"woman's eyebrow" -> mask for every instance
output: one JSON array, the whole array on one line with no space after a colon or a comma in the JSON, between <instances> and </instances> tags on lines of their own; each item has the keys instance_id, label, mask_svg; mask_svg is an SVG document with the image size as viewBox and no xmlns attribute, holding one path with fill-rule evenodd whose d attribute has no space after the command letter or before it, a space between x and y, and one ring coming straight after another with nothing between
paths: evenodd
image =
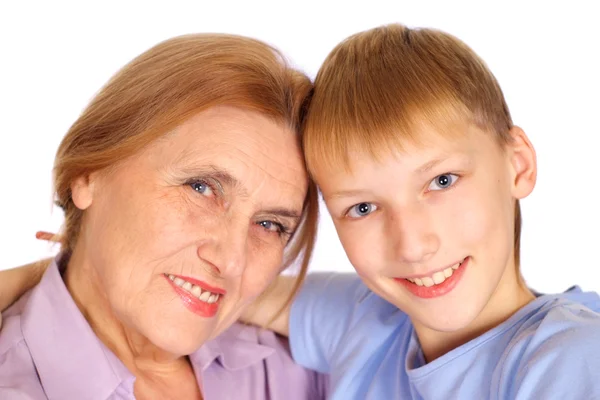
<instances>
[{"instance_id":1,"label":"woman's eyebrow","mask_svg":"<svg viewBox=\"0 0 600 400\"><path fill-rule=\"evenodd\" d=\"M208 178L217 180L222 185L231 188L241 196L248 196L248 192L240 180L236 178L233 174L222 168L214 165L201 166L203 167L185 168L181 171L187 175ZM294 207L289 208L285 207L278 207L261 210L261 213L285 218L292 219L294 223L298 222L302 215L302 205L300 208Z\"/></svg>"},{"instance_id":2,"label":"woman's eyebrow","mask_svg":"<svg viewBox=\"0 0 600 400\"><path fill-rule=\"evenodd\" d=\"M184 168L180 171L186 176L192 176L202 178L208 178L216 180L223 186L234 189L238 193L243 196L247 196L248 192L239 179L225 169L212 165L207 165L200 167L194 167Z\"/></svg>"},{"instance_id":3,"label":"woman's eyebrow","mask_svg":"<svg viewBox=\"0 0 600 400\"><path fill-rule=\"evenodd\" d=\"M267 209L262 211L263 213L275 216L277 216L290 219L296 224L301 217L301 210L290 209L286 208L274 208L272 209Z\"/></svg>"}]
</instances>

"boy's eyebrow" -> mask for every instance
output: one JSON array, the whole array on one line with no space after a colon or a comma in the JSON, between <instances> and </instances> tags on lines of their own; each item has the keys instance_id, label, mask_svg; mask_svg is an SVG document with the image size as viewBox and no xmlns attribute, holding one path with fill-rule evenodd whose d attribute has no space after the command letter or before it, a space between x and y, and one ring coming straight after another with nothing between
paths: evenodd
<instances>
[{"instance_id":1,"label":"boy's eyebrow","mask_svg":"<svg viewBox=\"0 0 600 400\"><path fill-rule=\"evenodd\" d=\"M425 163L416 169L415 172L419 174L424 174L430 171L437 166L449 160L453 160L459 162L463 164L471 164L473 161L472 157L467 153L463 153L459 154L445 154L437 157Z\"/></svg>"},{"instance_id":2,"label":"boy's eyebrow","mask_svg":"<svg viewBox=\"0 0 600 400\"><path fill-rule=\"evenodd\" d=\"M365 195L369 192L365 190L343 190L341 191L337 191L325 197L330 198L352 197L361 195Z\"/></svg>"},{"instance_id":3,"label":"boy's eyebrow","mask_svg":"<svg viewBox=\"0 0 600 400\"><path fill-rule=\"evenodd\" d=\"M423 174L428 172L436 166L441 163L447 159L447 157L440 157L429 161L425 163L416 169L416 173Z\"/></svg>"}]
</instances>

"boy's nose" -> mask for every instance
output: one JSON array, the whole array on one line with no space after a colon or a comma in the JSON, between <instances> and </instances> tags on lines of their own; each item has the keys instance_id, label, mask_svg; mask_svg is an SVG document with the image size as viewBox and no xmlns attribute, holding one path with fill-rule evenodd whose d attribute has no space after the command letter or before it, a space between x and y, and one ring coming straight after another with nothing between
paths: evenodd
<instances>
[{"instance_id":1,"label":"boy's nose","mask_svg":"<svg viewBox=\"0 0 600 400\"><path fill-rule=\"evenodd\" d=\"M439 247L439 239L431 225L431 222L424 211L415 208L401 213L397 213L389 222L390 226L389 230L393 248L394 256L398 261L409 264L420 263L428 261L437 251Z\"/></svg>"}]
</instances>

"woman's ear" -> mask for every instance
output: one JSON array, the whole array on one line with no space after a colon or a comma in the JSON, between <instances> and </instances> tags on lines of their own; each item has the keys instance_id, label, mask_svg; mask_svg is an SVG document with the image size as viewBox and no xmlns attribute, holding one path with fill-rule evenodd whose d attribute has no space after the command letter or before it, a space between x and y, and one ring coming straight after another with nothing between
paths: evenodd
<instances>
[{"instance_id":1,"label":"woman's ear","mask_svg":"<svg viewBox=\"0 0 600 400\"><path fill-rule=\"evenodd\" d=\"M91 174L87 176L82 176L74 180L71 184L71 195L73 202L78 209L84 210L91 206L93 199L94 194L95 174Z\"/></svg>"},{"instance_id":2,"label":"woman's ear","mask_svg":"<svg viewBox=\"0 0 600 400\"><path fill-rule=\"evenodd\" d=\"M512 194L517 199L521 199L526 197L532 192L536 182L537 176L537 163L535 150L524 131L520 128L516 126L510 129L510 134L512 138L511 142L507 144L508 155L512 169Z\"/></svg>"}]
</instances>

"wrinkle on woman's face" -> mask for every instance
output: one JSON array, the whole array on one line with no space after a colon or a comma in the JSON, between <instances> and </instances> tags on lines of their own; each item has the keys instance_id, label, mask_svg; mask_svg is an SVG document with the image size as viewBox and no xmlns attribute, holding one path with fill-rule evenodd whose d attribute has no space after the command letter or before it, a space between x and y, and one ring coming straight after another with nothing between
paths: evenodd
<instances>
[{"instance_id":1,"label":"wrinkle on woman's face","mask_svg":"<svg viewBox=\"0 0 600 400\"><path fill-rule=\"evenodd\" d=\"M112 313L123 323L164 350L179 354L188 354L235 322L245 307L266 288L280 270L286 245L291 234L298 224L307 190L307 178L296 135L288 128L256 113L228 107L219 107L202 112L105 175L99 174L94 184L93 203L86 211L81 239L87 242L85 264L98 278L98 289L105 291ZM207 317L191 311L175 290L168 275L195 279L227 292L219 298L216 315Z\"/></svg>"}]
</instances>

